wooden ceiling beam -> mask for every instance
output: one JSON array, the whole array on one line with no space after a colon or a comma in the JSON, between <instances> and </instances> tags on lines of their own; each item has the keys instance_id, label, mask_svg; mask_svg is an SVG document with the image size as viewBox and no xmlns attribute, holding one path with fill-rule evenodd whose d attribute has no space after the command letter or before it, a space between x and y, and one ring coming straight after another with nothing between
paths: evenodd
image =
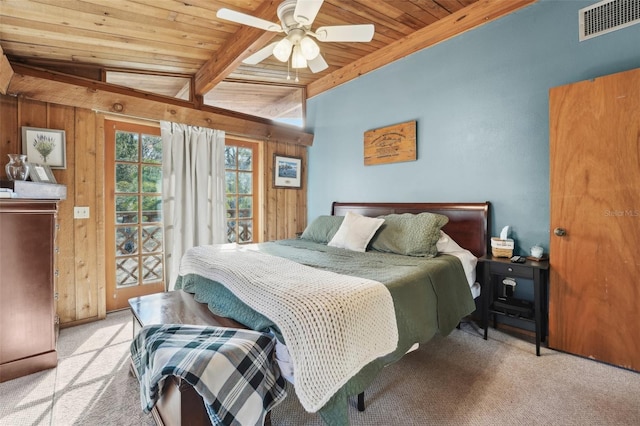
<instances>
[{"instance_id":1,"label":"wooden ceiling beam","mask_svg":"<svg viewBox=\"0 0 640 426\"><path fill-rule=\"evenodd\" d=\"M225 44L218 49L215 56L207 61L195 74L195 95L203 96L219 83L231 74L240 64L246 58L262 48L275 37L278 33L255 28L243 25L234 35L229 38ZM281 2L280 0L267 0L251 15L275 22L274 18L277 16L277 9Z\"/></svg>"},{"instance_id":2,"label":"wooden ceiling beam","mask_svg":"<svg viewBox=\"0 0 640 426\"><path fill-rule=\"evenodd\" d=\"M481 0L458 11L382 48L347 65L307 85L307 97L310 98L402 58L425 48L429 47L504 16L538 1L538 0Z\"/></svg>"},{"instance_id":3,"label":"wooden ceiling beam","mask_svg":"<svg viewBox=\"0 0 640 426\"><path fill-rule=\"evenodd\" d=\"M9 83L6 94L45 102L95 110L107 113L118 114L160 121L161 120L223 130L229 134L262 140L311 146L313 141L313 135L302 131L294 127L275 123L270 120L203 105L196 107L194 103L110 84L17 64L13 64L14 74Z\"/></svg>"},{"instance_id":4,"label":"wooden ceiling beam","mask_svg":"<svg viewBox=\"0 0 640 426\"><path fill-rule=\"evenodd\" d=\"M1 45L0 48L0 94L6 94L11 80L13 76L14 72L8 59L4 54Z\"/></svg>"}]
</instances>

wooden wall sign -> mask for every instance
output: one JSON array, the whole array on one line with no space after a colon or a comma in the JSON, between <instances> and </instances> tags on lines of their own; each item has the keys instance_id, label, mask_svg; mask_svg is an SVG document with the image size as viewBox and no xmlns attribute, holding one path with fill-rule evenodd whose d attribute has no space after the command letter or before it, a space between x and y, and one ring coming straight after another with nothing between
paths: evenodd
<instances>
[{"instance_id":1,"label":"wooden wall sign","mask_svg":"<svg viewBox=\"0 0 640 426\"><path fill-rule=\"evenodd\" d=\"M412 161L416 161L416 120L364 132L364 165L372 165L399 162Z\"/></svg>"}]
</instances>

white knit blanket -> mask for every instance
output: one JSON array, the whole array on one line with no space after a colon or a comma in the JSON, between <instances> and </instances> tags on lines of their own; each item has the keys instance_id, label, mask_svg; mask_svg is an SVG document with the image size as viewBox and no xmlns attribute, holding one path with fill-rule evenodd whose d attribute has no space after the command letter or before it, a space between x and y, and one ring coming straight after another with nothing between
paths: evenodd
<instances>
[{"instance_id":1,"label":"white knit blanket","mask_svg":"<svg viewBox=\"0 0 640 426\"><path fill-rule=\"evenodd\" d=\"M256 246L240 246L233 244L202 246L187 250L181 262L180 275L196 274L220 283L229 289L245 304L271 320L280 330L290 353L294 368L294 385L301 404L309 412L316 412L352 377L371 361L394 351L397 347L398 335L393 301L387 288L379 282L361 278L347 276L306 266L287 259L259 252Z\"/></svg>"}]
</instances>

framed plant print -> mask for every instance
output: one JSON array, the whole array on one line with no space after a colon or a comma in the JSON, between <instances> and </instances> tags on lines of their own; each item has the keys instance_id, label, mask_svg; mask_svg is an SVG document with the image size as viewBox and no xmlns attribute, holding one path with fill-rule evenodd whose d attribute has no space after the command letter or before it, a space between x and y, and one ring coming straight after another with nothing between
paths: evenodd
<instances>
[{"instance_id":1,"label":"framed plant print","mask_svg":"<svg viewBox=\"0 0 640 426\"><path fill-rule=\"evenodd\" d=\"M22 138L23 154L27 155L27 162L46 165L53 169L66 169L66 154L65 150L66 146L65 135L65 131L41 128L30 127L22 126Z\"/></svg>"},{"instance_id":2,"label":"framed plant print","mask_svg":"<svg viewBox=\"0 0 640 426\"><path fill-rule=\"evenodd\" d=\"M301 188L302 164L301 158L284 156L276 154L274 154L274 171L273 169L274 179L273 186L276 188L294 188L298 189Z\"/></svg>"}]
</instances>

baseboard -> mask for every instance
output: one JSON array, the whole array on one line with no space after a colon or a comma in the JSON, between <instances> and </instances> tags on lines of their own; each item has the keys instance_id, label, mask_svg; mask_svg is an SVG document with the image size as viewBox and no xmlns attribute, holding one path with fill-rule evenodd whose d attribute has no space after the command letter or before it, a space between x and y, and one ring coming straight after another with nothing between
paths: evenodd
<instances>
[{"instance_id":1,"label":"baseboard","mask_svg":"<svg viewBox=\"0 0 640 426\"><path fill-rule=\"evenodd\" d=\"M5 363L0 365L0 382L3 382L44 370L56 367L58 361L56 349L48 352L25 358Z\"/></svg>"}]
</instances>

